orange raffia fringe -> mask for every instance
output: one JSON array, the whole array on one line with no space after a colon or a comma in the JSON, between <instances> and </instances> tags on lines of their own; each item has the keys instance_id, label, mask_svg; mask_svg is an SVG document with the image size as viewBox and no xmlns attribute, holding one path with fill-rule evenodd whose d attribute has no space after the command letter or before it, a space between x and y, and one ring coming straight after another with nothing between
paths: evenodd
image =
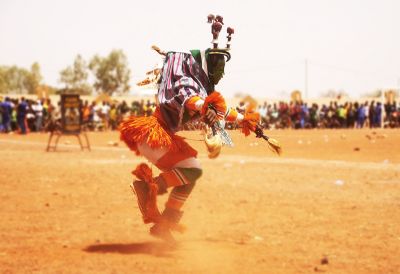
<instances>
[{"instance_id":1,"label":"orange raffia fringe","mask_svg":"<svg viewBox=\"0 0 400 274\"><path fill-rule=\"evenodd\" d=\"M250 131L255 131L257 125L260 120L260 114L256 112L250 110L245 112L244 118L242 122L242 131L247 137L250 133Z\"/></svg>"},{"instance_id":2,"label":"orange raffia fringe","mask_svg":"<svg viewBox=\"0 0 400 274\"><path fill-rule=\"evenodd\" d=\"M158 187L153 178L152 171L148 165L144 163L140 163L132 173L134 175L140 180L146 182L149 189L146 206L146 214L142 216L144 223L156 223L161 221L161 215L159 210L157 206L157 202L156 198L157 198Z\"/></svg>"},{"instance_id":3,"label":"orange raffia fringe","mask_svg":"<svg viewBox=\"0 0 400 274\"><path fill-rule=\"evenodd\" d=\"M165 148L172 151L193 151L193 149L185 142L183 137L176 135L164 128L166 128L163 124L159 110L157 109L154 116L144 117L138 117L132 116L122 122L119 128L120 134L120 139L124 141L130 149L134 151L139 155L137 144L145 142L152 148Z\"/></svg>"},{"instance_id":4,"label":"orange raffia fringe","mask_svg":"<svg viewBox=\"0 0 400 274\"><path fill-rule=\"evenodd\" d=\"M226 105L225 100L221 94L219 92L215 91L210 94L210 95L206 97L204 104L201 111L201 115L204 116L206 113L209 106L210 105L211 105L217 110L217 114L220 119L223 119L227 109Z\"/></svg>"},{"instance_id":5,"label":"orange raffia fringe","mask_svg":"<svg viewBox=\"0 0 400 274\"><path fill-rule=\"evenodd\" d=\"M156 117L152 116L146 117L138 117L132 116L126 120L127 121L122 122L119 129L121 134L120 138L127 144L130 149L138 153L137 146L138 143L146 142L151 148L162 147L170 148L172 145L172 140L171 133L168 132L161 126Z\"/></svg>"}]
</instances>

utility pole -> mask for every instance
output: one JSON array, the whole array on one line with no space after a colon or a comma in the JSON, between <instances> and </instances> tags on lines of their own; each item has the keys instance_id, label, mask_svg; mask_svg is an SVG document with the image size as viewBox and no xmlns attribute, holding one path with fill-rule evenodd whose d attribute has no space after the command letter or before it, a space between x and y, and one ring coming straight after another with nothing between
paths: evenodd
<instances>
[{"instance_id":1,"label":"utility pole","mask_svg":"<svg viewBox=\"0 0 400 274\"><path fill-rule=\"evenodd\" d=\"M308 100L308 61L306 57L305 62L305 99Z\"/></svg>"},{"instance_id":2,"label":"utility pole","mask_svg":"<svg viewBox=\"0 0 400 274\"><path fill-rule=\"evenodd\" d=\"M385 119L384 121L385 109L385 93L384 89L381 89L381 122L380 120L381 124L381 129L385 128L384 127L384 123Z\"/></svg>"}]
</instances>

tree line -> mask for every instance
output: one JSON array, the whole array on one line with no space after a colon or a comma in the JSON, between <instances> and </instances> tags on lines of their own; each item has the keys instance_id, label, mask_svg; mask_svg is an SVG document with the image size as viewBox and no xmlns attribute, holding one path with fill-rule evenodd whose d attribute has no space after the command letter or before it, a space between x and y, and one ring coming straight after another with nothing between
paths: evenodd
<instances>
[{"instance_id":1,"label":"tree line","mask_svg":"<svg viewBox=\"0 0 400 274\"><path fill-rule=\"evenodd\" d=\"M77 93L83 95L89 95L94 92L99 93L104 93L109 95L125 93L129 91L130 71L128 67L128 61L126 56L122 50L114 50L104 57L97 55L93 56L88 63L79 53L75 58L73 64L61 70L60 73L59 82L64 85L64 88L58 89L50 86L43 82L40 66L37 62L33 63L30 69L23 68L16 66L0 66L0 94L41 94L44 92L47 94L70 93ZM92 75L92 82L88 78Z\"/></svg>"}]
</instances>

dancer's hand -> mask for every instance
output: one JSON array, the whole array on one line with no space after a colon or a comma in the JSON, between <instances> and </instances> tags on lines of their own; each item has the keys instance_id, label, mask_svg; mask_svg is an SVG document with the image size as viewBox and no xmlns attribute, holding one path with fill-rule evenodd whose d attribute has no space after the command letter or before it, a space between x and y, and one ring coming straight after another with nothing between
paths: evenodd
<instances>
[{"instance_id":1,"label":"dancer's hand","mask_svg":"<svg viewBox=\"0 0 400 274\"><path fill-rule=\"evenodd\" d=\"M210 108L208 108L206 113L205 116L205 120L208 125L212 126L218 119L218 117L216 111Z\"/></svg>"}]
</instances>

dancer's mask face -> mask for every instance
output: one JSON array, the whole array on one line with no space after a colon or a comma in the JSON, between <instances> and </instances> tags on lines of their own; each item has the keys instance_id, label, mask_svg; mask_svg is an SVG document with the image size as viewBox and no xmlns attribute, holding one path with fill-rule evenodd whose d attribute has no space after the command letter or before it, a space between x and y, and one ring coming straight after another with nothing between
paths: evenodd
<instances>
[{"instance_id":1,"label":"dancer's mask face","mask_svg":"<svg viewBox=\"0 0 400 274\"><path fill-rule=\"evenodd\" d=\"M219 55L213 54L215 55L210 55L209 77L211 83L215 85L217 85L219 81L223 78L224 72L225 62L225 58L223 55Z\"/></svg>"}]
</instances>

